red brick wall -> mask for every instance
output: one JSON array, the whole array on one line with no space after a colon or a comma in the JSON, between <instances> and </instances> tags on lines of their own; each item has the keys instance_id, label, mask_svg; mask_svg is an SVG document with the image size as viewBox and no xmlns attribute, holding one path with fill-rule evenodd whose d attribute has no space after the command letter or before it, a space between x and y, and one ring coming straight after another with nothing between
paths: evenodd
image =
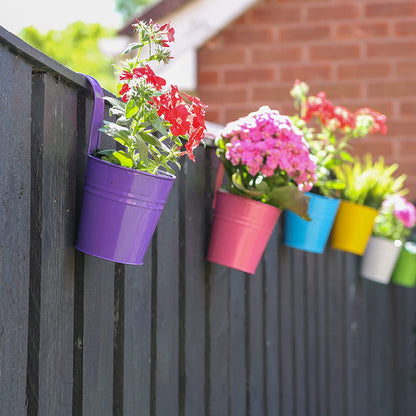
<instances>
[{"instance_id":1,"label":"red brick wall","mask_svg":"<svg viewBox=\"0 0 416 416\"><path fill-rule=\"evenodd\" d=\"M416 1L402 0L262 0L230 25L210 40L200 49L198 57L199 97L208 104L208 120L224 124L257 109L260 105L268 105L285 114L293 114L293 106L289 92L295 78L308 82L312 95L322 90L327 91L327 97L336 104L345 106L353 110L366 106L387 114L389 130L386 136L374 135L353 143L356 153L361 154L369 150L375 155L384 155L389 163L399 162L400 171L408 174L407 186L411 189L411 198L416 197Z\"/></svg>"}]
</instances>

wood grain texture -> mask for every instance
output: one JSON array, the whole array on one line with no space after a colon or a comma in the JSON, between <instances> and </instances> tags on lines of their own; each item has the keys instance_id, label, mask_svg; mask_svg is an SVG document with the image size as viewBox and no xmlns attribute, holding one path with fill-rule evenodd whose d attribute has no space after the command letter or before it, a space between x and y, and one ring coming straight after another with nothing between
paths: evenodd
<instances>
[{"instance_id":1,"label":"wood grain texture","mask_svg":"<svg viewBox=\"0 0 416 416\"><path fill-rule=\"evenodd\" d=\"M36 82L41 83L44 89L43 128L41 135L43 150L41 166L42 172L41 262L40 297L39 386L39 414L49 414L72 415L73 351L74 287L74 227L76 170L75 153L77 118L77 95L75 90L64 85L47 73L36 78Z\"/></svg>"},{"instance_id":2,"label":"wood grain texture","mask_svg":"<svg viewBox=\"0 0 416 416\"><path fill-rule=\"evenodd\" d=\"M113 415L113 346L114 324L114 263L86 255L84 269L84 320L83 357L83 415L100 416Z\"/></svg>"},{"instance_id":3,"label":"wood grain texture","mask_svg":"<svg viewBox=\"0 0 416 416\"><path fill-rule=\"evenodd\" d=\"M157 288L156 319L156 342L155 383L156 414L168 414L175 416L179 414L179 297L179 241L183 237L182 232L179 228L179 196L180 180L178 176L173 185L157 228L157 251L155 260L157 264L157 275L153 276Z\"/></svg>"},{"instance_id":4,"label":"wood grain texture","mask_svg":"<svg viewBox=\"0 0 416 416\"><path fill-rule=\"evenodd\" d=\"M1 146L0 159L0 310L0 381L0 407L2 411L11 416L24 414L26 410L26 381L29 314L30 235L31 167L30 121L31 113L31 67L5 49L0 48L0 142Z\"/></svg>"},{"instance_id":5,"label":"wood grain texture","mask_svg":"<svg viewBox=\"0 0 416 416\"><path fill-rule=\"evenodd\" d=\"M218 162L213 148L198 148L196 164L186 161L177 177L143 266L126 266L88 256L74 250L83 186L88 133L92 100L83 78L38 53L0 28L0 215L0 415L15 416L314 416L413 416L416 412L416 290L374 283L359 277L360 257L328 249L322 254L305 253L282 245L284 216L279 220L255 275L250 275L205 261L211 230L213 189ZM113 146L110 138L103 138L103 147Z\"/></svg>"}]
</instances>

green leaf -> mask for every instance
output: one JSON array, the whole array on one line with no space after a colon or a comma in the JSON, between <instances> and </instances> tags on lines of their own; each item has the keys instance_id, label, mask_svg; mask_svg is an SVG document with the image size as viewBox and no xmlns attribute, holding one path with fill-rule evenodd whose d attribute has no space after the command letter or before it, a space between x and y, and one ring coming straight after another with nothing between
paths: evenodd
<instances>
[{"instance_id":1,"label":"green leaf","mask_svg":"<svg viewBox=\"0 0 416 416\"><path fill-rule=\"evenodd\" d=\"M117 165L121 165L120 161L112 155L117 151L115 150L109 149L107 150L102 150L95 153L94 156L95 156L103 160Z\"/></svg>"},{"instance_id":2,"label":"green leaf","mask_svg":"<svg viewBox=\"0 0 416 416\"><path fill-rule=\"evenodd\" d=\"M145 141L140 137L137 137L136 140L136 144L140 157L141 162L143 162L147 161L148 157L148 148Z\"/></svg>"},{"instance_id":3,"label":"green leaf","mask_svg":"<svg viewBox=\"0 0 416 416\"><path fill-rule=\"evenodd\" d=\"M144 45L140 43L135 42L130 44L126 47L126 48L122 53L122 55L125 55L129 53L134 50L138 49L144 46Z\"/></svg>"},{"instance_id":4,"label":"green leaf","mask_svg":"<svg viewBox=\"0 0 416 416\"><path fill-rule=\"evenodd\" d=\"M151 134L146 132L147 131L143 131L139 132L139 134L144 141L158 148L162 148L165 147L161 141L156 137Z\"/></svg>"},{"instance_id":5,"label":"green leaf","mask_svg":"<svg viewBox=\"0 0 416 416\"><path fill-rule=\"evenodd\" d=\"M117 151L113 153L112 156L118 160L119 160L120 164L125 167L132 168L133 166L133 161L129 154L123 151Z\"/></svg>"},{"instance_id":6,"label":"green leaf","mask_svg":"<svg viewBox=\"0 0 416 416\"><path fill-rule=\"evenodd\" d=\"M308 214L309 202L309 198L304 192L299 191L297 187L285 186L281 186L273 189L270 194L270 198L268 202L273 205L277 206L281 209L287 209L293 212L305 220L312 221Z\"/></svg>"},{"instance_id":7,"label":"green leaf","mask_svg":"<svg viewBox=\"0 0 416 416\"><path fill-rule=\"evenodd\" d=\"M126 113L126 118L130 118L134 116L139 111L139 107L135 104L134 100L130 100L127 104L125 109Z\"/></svg>"},{"instance_id":8,"label":"green leaf","mask_svg":"<svg viewBox=\"0 0 416 416\"><path fill-rule=\"evenodd\" d=\"M348 152L342 151L340 153L340 157L341 157L343 161L347 162L354 163L354 159Z\"/></svg>"},{"instance_id":9,"label":"green leaf","mask_svg":"<svg viewBox=\"0 0 416 416\"><path fill-rule=\"evenodd\" d=\"M111 97L104 97L104 100L108 101L113 107L124 111L126 104L123 102L115 98Z\"/></svg>"},{"instance_id":10,"label":"green leaf","mask_svg":"<svg viewBox=\"0 0 416 416\"><path fill-rule=\"evenodd\" d=\"M264 193L263 191L258 191L246 188L246 187L243 182L242 179L241 175L237 172L233 174L231 178L233 183L236 188L250 196L254 198L258 198L262 196Z\"/></svg>"},{"instance_id":11,"label":"green leaf","mask_svg":"<svg viewBox=\"0 0 416 416\"><path fill-rule=\"evenodd\" d=\"M330 189L339 190L345 189L346 185L345 183L340 181L334 180L329 180L325 182L325 184L326 188Z\"/></svg>"},{"instance_id":12,"label":"green leaf","mask_svg":"<svg viewBox=\"0 0 416 416\"><path fill-rule=\"evenodd\" d=\"M156 130L164 136L168 136L169 134L162 121L159 117L156 116L151 118L150 119L149 121Z\"/></svg>"}]
</instances>

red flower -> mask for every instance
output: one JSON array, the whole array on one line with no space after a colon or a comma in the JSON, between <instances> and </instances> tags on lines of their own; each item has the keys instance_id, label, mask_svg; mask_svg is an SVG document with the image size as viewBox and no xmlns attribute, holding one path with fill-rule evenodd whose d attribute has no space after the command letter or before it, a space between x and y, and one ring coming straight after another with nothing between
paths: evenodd
<instances>
[{"instance_id":1,"label":"red flower","mask_svg":"<svg viewBox=\"0 0 416 416\"><path fill-rule=\"evenodd\" d=\"M187 120L189 115L188 108L184 105L180 105L178 106L167 110L165 114L165 119L171 123L171 131L173 135L178 136L187 134L191 125L190 121Z\"/></svg>"},{"instance_id":2,"label":"red flower","mask_svg":"<svg viewBox=\"0 0 416 416\"><path fill-rule=\"evenodd\" d=\"M355 127L355 117L353 113L351 111L344 107L340 106L335 106L334 109L334 115L338 123L338 127L342 130L345 130L346 128L350 129L354 129Z\"/></svg>"},{"instance_id":3,"label":"red flower","mask_svg":"<svg viewBox=\"0 0 416 416\"><path fill-rule=\"evenodd\" d=\"M120 76L119 79L122 80L131 79L133 78L133 74L125 70Z\"/></svg>"},{"instance_id":4,"label":"red flower","mask_svg":"<svg viewBox=\"0 0 416 416\"><path fill-rule=\"evenodd\" d=\"M130 88L128 84L124 84L119 91L119 95L122 96L122 100L123 102L127 102L128 100L127 94L130 90Z\"/></svg>"},{"instance_id":5,"label":"red flower","mask_svg":"<svg viewBox=\"0 0 416 416\"><path fill-rule=\"evenodd\" d=\"M369 131L371 133L375 133L379 131L383 134L387 134L386 116L383 114L369 108L361 108L356 111L355 114L356 117L362 115L370 116L372 119L372 126Z\"/></svg>"},{"instance_id":6,"label":"red flower","mask_svg":"<svg viewBox=\"0 0 416 416\"><path fill-rule=\"evenodd\" d=\"M154 71L151 69L149 65L147 65L142 67L134 68L133 71L134 76L139 77L146 77L147 82L151 83L159 92L162 88L162 87L166 85L166 80L161 77L155 75Z\"/></svg>"}]
</instances>

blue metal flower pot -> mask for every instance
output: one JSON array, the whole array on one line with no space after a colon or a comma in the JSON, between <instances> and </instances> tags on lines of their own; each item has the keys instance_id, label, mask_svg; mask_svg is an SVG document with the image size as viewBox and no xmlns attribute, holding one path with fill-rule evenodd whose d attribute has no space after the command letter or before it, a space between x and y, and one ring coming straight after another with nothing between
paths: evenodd
<instances>
[{"instance_id":1,"label":"blue metal flower pot","mask_svg":"<svg viewBox=\"0 0 416 416\"><path fill-rule=\"evenodd\" d=\"M284 244L291 247L306 251L317 253L323 253L327 241L340 203L339 199L330 198L310 193L306 193L310 197L308 213L313 221L308 221L304 220L297 215L290 211L285 211L284 232Z\"/></svg>"}]
</instances>

